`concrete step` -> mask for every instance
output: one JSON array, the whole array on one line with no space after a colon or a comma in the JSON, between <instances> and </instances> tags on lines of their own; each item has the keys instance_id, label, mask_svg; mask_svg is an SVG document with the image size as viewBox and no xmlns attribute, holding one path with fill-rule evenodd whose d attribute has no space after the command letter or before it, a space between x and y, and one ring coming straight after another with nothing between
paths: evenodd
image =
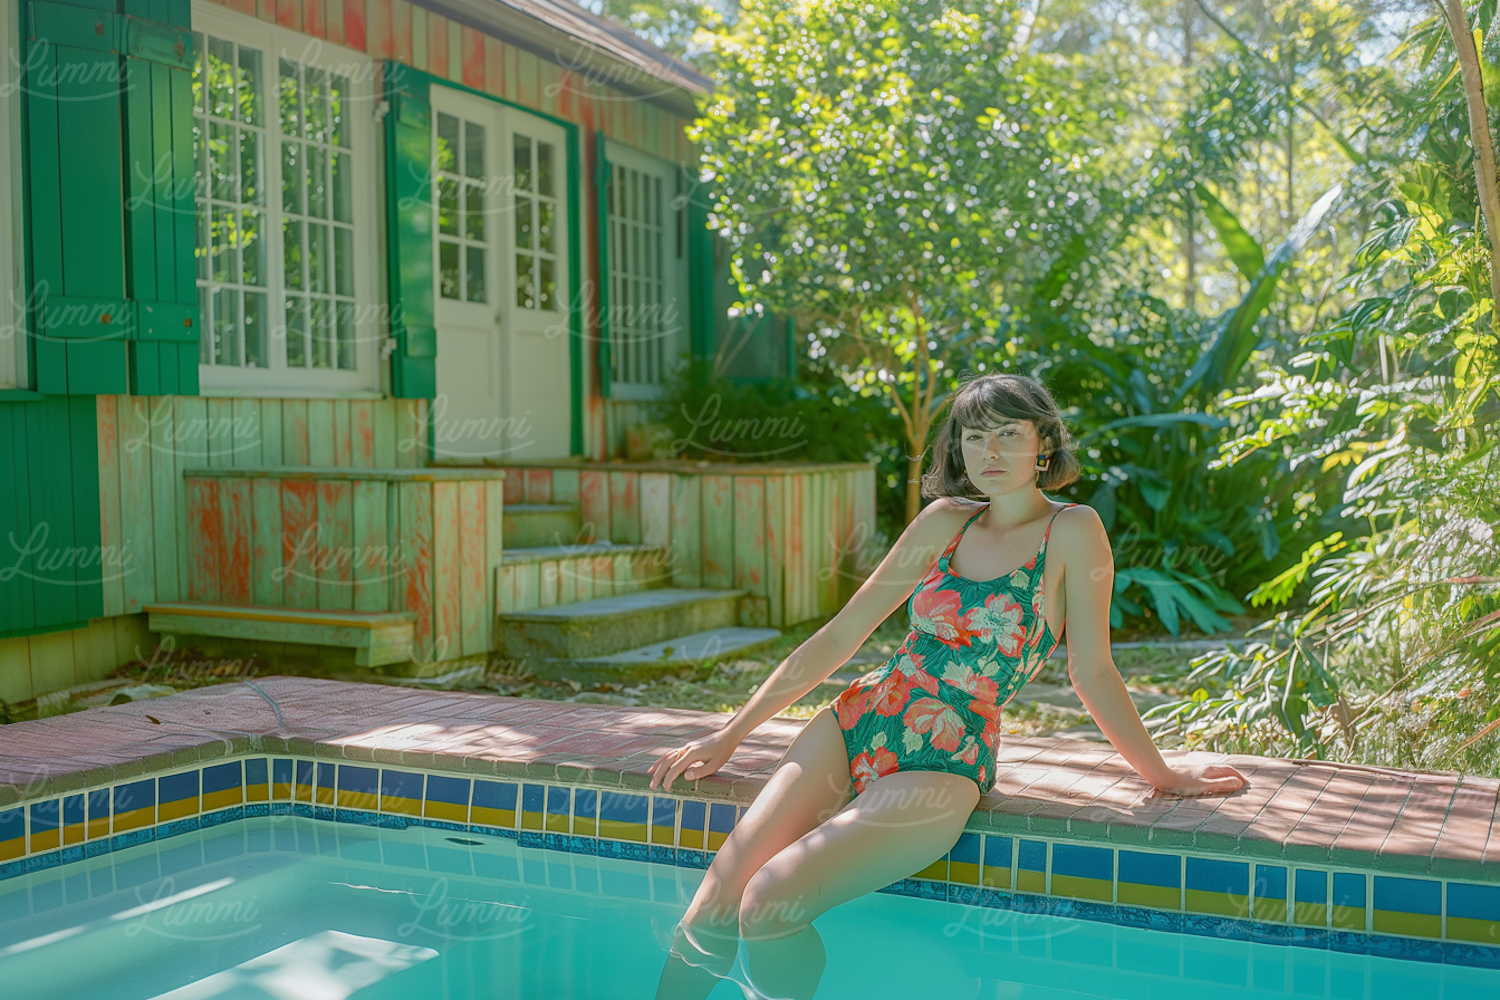
<instances>
[{"instance_id":1,"label":"concrete step","mask_svg":"<svg viewBox=\"0 0 1500 1000\"><path fill-rule=\"evenodd\" d=\"M668 639L615 654L578 659L571 663L599 679L636 679L687 665L707 664L760 647L779 638L782 634L779 629L726 626ZM575 673L567 673L576 680L584 679Z\"/></svg>"},{"instance_id":2,"label":"concrete step","mask_svg":"<svg viewBox=\"0 0 1500 1000\"><path fill-rule=\"evenodd\" d=\"M149 630L160 633L204 635L227 638L353 648L357 666L380 666L412 660L416 615L411 612L389 612L373 613L251 606L245 607L176 602L146 605Z\"/></svg>"},{"instance_id":3,"label":"concrete step","mask_svg":"<svg viewBox=\"0 0 1500 1000\"><path fill-rule=\"evenodd\" d=\"M745 591L666 588L654 588L632 593L526 610L503 612L497 618L501 648L507 657L525 662L532 670L539 670L546 661L583 659L619 653L689 634L738 624L738 604Z\"/></svg>"},{"instance_id":4,"label":"concrete step","mask_svg":"<svg viewBox=\"0 0 1500 1000\"><path fill-rule=\"evenodd\" d=\"M587 544L509 548L504 551L500 570L498 604L501 613L517 612L667 587L672 581L672 567L665 547L642 544L618 544L602 541Z\"/></svg>"},{"instance_id":5,"label":"concrete step","mask_svg":"<svg viewBox=\"0 0 1500 1000\"><path fill-rule=\"evenodd\" d=\"M585 541L581 536L581 514L577 504L542 504L522 503L504 505L502 536L504 549L567 545ZM589 541L594 536L590 530Z\"/></svg>"}]
</instances>

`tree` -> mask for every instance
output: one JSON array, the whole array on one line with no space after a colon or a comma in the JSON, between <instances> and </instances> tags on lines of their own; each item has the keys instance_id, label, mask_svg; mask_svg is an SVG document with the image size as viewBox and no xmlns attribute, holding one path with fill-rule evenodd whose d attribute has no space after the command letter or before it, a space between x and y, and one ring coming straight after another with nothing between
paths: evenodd
<instances>
[{"instance_id":1,"label":"tree","mask_svg":"<svg viewBox=\"0 0 1500 1000\"><path fill-rule=\"evenodd\" d=\"M784 5L751 0L733 30L713 38L716 95L688 134L704 148L701 181L714 192L709 223L731 242L733 271L746 309L787 313L811 337L814 356L829 353L856 392L885 394L903 422L908 450L907 519L919 510L921 460L938 403L971 346L994 333L1005 309L1007 275L1041 287L1060 258L1074 264L1100 230L1114 225L1118 198L1097 162L1109 144L1111 124L1123 111L1081 59L1023 51L1014 44L1021 21L1014 3L972 0L890 0Z\"/></svg>"}]
</instances>

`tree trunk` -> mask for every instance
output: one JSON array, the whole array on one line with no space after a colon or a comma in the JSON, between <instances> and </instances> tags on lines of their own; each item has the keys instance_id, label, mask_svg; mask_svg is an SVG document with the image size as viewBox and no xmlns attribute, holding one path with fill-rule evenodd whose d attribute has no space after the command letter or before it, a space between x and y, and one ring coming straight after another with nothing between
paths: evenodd
<instances>
[{"instance_id":1,"label":"tree trunk","mask_svg":"<svg viewBox=\"0 0 1500 1000\"><path fill-rule=\"evenodd\" d=\"M1475 151L1475 170L1479 196L1490 248L1490 278L1493 303L1500 309L1500 192L1497 188L1496 162L1483 93L1482 72L1472 33L1461 0L1446 0L1445 11L1448 29L1455 45L1466 97L1471 138Z\"/></svg>"},{"instance_id":2,"label":"tree trunk","mask_svg":"<svg viewBox=\"0 0 1500 1000\"><path fill-rule=\"evenodd\" d=\"M922 459L920 446L917 446L915 456L909 455L905 519L906 523L910 524L921 508L920 482Z\"/></svg>"}]
</instances>

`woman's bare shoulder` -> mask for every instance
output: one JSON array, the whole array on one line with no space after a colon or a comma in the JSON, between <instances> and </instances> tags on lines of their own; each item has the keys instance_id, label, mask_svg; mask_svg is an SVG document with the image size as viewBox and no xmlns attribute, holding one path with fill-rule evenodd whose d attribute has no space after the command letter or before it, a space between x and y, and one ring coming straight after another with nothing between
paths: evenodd
<instances>
[{"instance_id":1,"label":"woman's bare shoulder","mask_svg":"<svg viewBox=\"0 0 1500 1000\"><path fill-rule=\"evenodd\" d=\"M983 507L983 503L956 497L939 497L921 509L902 533L902 539L913 545L946 545L959 530L967 519Z\"/></svg>"},{"instance_id":2,"label":"woman's bare shoulder","mask_svg":"<svg viewBox=\"0 0 1500 1000\"><path fill-rule=\"evenodd\" d=\"M1084 553L1096 550L1101 547L1109 549L1108 535L1098 512L1088 504L1077 504L1060 510L1054 517L1049 546L1072 552Z\"/></svg>"}]
</instances>

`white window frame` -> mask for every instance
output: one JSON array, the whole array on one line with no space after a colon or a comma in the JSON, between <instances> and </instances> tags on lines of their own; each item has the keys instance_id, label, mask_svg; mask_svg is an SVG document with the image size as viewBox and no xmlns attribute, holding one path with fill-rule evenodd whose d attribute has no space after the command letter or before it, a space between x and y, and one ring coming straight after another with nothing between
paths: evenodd
<instances>
[{"instance_id":1,"label":"white window frame","mask_svg":"<svg viewBox=\"0 0 1500 1000\"><path fill-rule=\"evenodd\" d=\"M664 398L666 390L665 378L685 364L691 346L689 323L689 256L686 226L686 195L678 190L679 169L676 163L605 138L604 151L612 172L617 166L632 169L662 179L665 216L663 254L664 302L675 296L677 336L667 341L660 382L622 381L610 372L610 397L619 400L651 400ZM611 243L608 262L611 273L606 278L609 289L611 367L617 371L626 360L621 354L631 349L618 335L615 319L622 304L615 293L614 268L619 255L614 252L614 227L611 222L608 232Z\"/></svg>"},{"instance_id":2,"label":"white window frame","mask_svg":"<svg viewBox=\"0 0 1500 1000\"><path fill-rule=\"evenodd\" d=\"M363 53L228 10L207 0L192 0L192 30L259 49L263 53L262 76L266 139L261 162L267 222L264 229L269 351L268 367L258 368L200 363L200 392L204 395L307 398L379 395L379 349L383 336L378 275L379 206L376 176L381 148L374 114L378 100L375 84L376 62ZM277 104L280 58L339 72L350 81L351 216L354 220L355 369L295 368L285 366L285 286L283 270L281 161Z\"/></svg>"},{"instance_id":3,"label":"white window frame","mask_svg":"<svg viewBox=\"0 0 1500 1000\"><path fill-rule=\"evenodd\" d=\"M29 385L26 322L26 287L24 259L22 176L18 154L25 148L20 127L22 91L18 72L25 58L5 59L0 71L0 133L6 149L14 151L18 156L0 156L0 245L5 264L0 269L0 390L25 390ZM5 4L0 16L0 52L14 53L20 41L19 20L21 4Z\"/></svg>"}]
</instances>

